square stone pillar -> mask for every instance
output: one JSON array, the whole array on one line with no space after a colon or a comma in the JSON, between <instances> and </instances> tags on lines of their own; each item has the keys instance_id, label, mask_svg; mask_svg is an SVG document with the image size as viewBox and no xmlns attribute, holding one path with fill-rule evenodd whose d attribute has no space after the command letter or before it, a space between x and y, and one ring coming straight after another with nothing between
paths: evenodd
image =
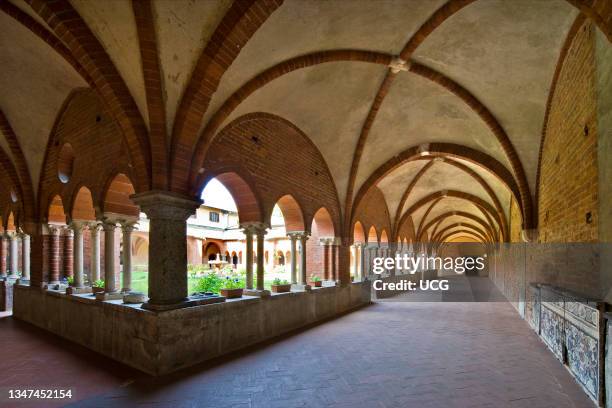
<instances>
[{"instance_id":1,"label":"square stone pillar","mask_svg":"<svg viewBox=\"0 0 612 408\"><path fill-rule=\"evenodd\" d=\"M187 299L188 282L187 275L187 244L186 239L187 227L186 220L195 213L198 207L202 204L202 200L164 191L149 191L131 196L131 198L149 218L149 292L149 300L141 306L147 309L160 311L174 309L188 306Z\"/></svg>"}]
</instances>

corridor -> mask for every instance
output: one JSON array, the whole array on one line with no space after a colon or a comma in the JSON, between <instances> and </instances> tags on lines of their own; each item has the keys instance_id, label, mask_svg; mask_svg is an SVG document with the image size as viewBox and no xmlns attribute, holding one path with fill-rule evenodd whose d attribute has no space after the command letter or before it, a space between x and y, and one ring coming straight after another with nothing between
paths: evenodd
<instances>
[{"instance_id":1,"label":"corridor","mask_svg":"<svg viewBox=\"0 0 612 408\"><path fill-rule=\"evenodd\" d=\"M5 388L29 384L56 385L64 379L73 386L73 406L96 407L154 406L159 407L283 407L496 407L595 407L563 366L557 361L509 303L500 301L493 287L485 288L486 282L479 279L477 291L489 293L490 302L414 302L392 301L381 302L301 332L215 362L212 366L200 365L176 374L155 379L121 366L91 352L8 318L0 319L0 326L15 348L0 363L0 372L15 372L16 363L20 362L19 375L0 379L0 387ZM24 360L20 345L37 346L37 360ZM48 370L39 370L43 361Z\"/></svg>"}]
</instances>

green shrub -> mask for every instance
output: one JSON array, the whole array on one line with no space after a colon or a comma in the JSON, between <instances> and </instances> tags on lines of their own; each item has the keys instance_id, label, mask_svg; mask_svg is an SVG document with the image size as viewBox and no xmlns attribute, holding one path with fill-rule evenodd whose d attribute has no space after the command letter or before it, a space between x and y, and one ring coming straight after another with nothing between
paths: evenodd
<instances>
[{"instance_id":1,"label":"green shrub","mask_svg":"<svg viewBox=\"0 0 612 408\"><path fill-rule=\"evenodd\" d=\"M97 279L93 284L94 287L104 288L105 284L104 280Z\"/></svg>"},{"instance_id":2,"label":"green shrub","mask_svg":"<svg viewBox=\"0 0 612 408\"><path fill-rule=\"evenodd\" d=\"M70 277L67 277L68 284L71 286L74 284L74 277L72 276L68 276Z\"/></svg>"},{"instance_id":3,"label":"green shrub","mask_svg":"<svg viewBox=\"0 0 612 408\"><path fill-rule=\"evenodd\" d=\"M313 282L317 282L321 281L321 278L320 277L313 274L312 276L311 274L311 281Z\"/></svg>"},{"instance_id":4,"label":"green shrub","mask_svg":"<svg viewBox=\"0 0 612 408\"><path fill-rule=\"evenodd\" d=\"M207 292L218 293L224 283L222 278L215 273L211 271L206 274L198 280L195 286L196 291L201 292Z\"/></svg>"},{"instance_id":5,"label":"green shrub","mask_svg":"<svg viewBox=\"0 0 612 408\"><path fill-rule=\"evenodd\" d=\"M282 280L279 278L275 278L273 281L273 285L286 285L291 284L286 279Z\"/></svg>"}]
</instances>

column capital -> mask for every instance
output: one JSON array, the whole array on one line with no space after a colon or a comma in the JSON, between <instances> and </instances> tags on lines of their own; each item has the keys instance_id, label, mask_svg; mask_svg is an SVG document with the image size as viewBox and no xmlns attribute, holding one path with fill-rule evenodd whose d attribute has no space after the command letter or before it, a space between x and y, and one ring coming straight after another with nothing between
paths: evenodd
<instances>
[{"instance_id":1,"label":"column capital","mask_svg":"<svg viewBox=\"0 0 612 408\"><path fill-rule=\"evenodd\" d=\"M63 226L54 224L47 224L46 227L46 232L49 234L47 235L59 236L62 230Z\"/></svg>"},{"instance_id":2,"label":"column capital","mask_svg":"<svg viewBox=\"0 0 612 408\"><path fill-rule=\"evenodd\" d=\"M308 237L309 239L310 233L306 231L291 231L293 232L288 232L287 235L288 236L293 239L301 239L305 236L307 241Z\"/></svg>"},{"instance_id":3,"label":"column capital","mask_svg":"<svg viewBox=\"0 0 612 408\"><path fill-rule=\"evenodd\" d=\"M88 227L88 223L85 221L80 221L77 220L73 221L69 224L68 229L74 232L82 232L83 230L84 229Z\"/></svg>"},{"instance_id":4,"label":"column capital","mask_svg":"<svg viewBox=\"0 0 612 408\"><path fill-rule=\"evenodd\" d=\"M109 219L103 219L101 225L102 229L106 232L107 231L111 232L115 230L117 226L117 225L116 221Z\"/></svg>"},{"instance_id":5,"label":"column capital","mask_svg":"<svg viewBox=\"0 0 612 408\"><path fill-rule=\"evenodd\" d=\"M123 232L132 232L138 229L138 223L134 221L121 221L120 224L121 228Z\"/></svg>"},{"instance_id":6,"label":"column capital","mask_svg":"<svg viewBox=\"0 0 612 408\"><path fill-rule=\"evenodd\" d=\"M90 231L91 232L98 232L103 229L101 222L99 221L91 221L87 223L87 227Z\"/></svg>"},{"instance_id":7,"label":"column capital","mask_svg":"<svg viewBox=\"0 0 612 408\"><path fill-rule=\"evenodd\" d=\"M258 222L246 222L240 224L240 228L245 232L249 232L257 234L262 232L260 231L264 231L264 235L270 227L270 225L266 223Z\"/></svg>"},{"instance_id":8,"label":"column capital","mask_svg":"<svg viewBox=\"0 0 612 408\"><path fill-rule=\"evenodd\" d=\"M196 212L197 209L203 204L203 200L180 194L166 191L156 190L152 190L146 192L135 194L129 197L133 202L140 206L141 210L150 218L177 220L184 221Z\"/></svg>"}]
</instances>

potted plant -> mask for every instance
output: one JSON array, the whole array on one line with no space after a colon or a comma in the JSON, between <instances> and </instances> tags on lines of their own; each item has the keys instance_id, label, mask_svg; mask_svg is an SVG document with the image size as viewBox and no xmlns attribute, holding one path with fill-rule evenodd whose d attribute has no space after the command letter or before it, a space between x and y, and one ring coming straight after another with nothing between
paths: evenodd
<instances>
[{"instance_id":1,"label":"potted plant","mask_svg":"<svg viewBox=\"0 0 612 408\"><path fill-rule=\"evenodd\" d=\"M321 287L322 285L322 283L321 278L313 274L311 276L309 284L312 286L317 287Z\"/></svg>"},{"instance_id":2,"label":"potted plant","mask_svg":"<svg viewBox=\"0 0 612 408\"><path fill-rule=\"evenodd\" d=\"M243 294L244 282L240 279L236 277L227 276L224 282L223 281L223 286L220 290L220 294L226 298L229 299L242 297Z\"/></svg>"},{"instance_id":3,"label":"potted plant","mask_svg":"<svg viewBox=\"0 0 612 408\"><path fill-rule=\"evenodd\" d=\"M283 293L290 292L291 288L291 283L286 280L282 280L279 278L275 278L272 283L271 288L273 293Z\"/></svg>"},{"instance_id":4,"label":"potted plant","mask_svg":"<svg viewBox=\"0 0 612 408\"><path fill-rule=\"evenodd\" d=\"M101 280L99 279L95 281L92 286L92 291L94 294L104 292L104 288L105 284L104 280Z\"/></svg>"}]
</instances>

